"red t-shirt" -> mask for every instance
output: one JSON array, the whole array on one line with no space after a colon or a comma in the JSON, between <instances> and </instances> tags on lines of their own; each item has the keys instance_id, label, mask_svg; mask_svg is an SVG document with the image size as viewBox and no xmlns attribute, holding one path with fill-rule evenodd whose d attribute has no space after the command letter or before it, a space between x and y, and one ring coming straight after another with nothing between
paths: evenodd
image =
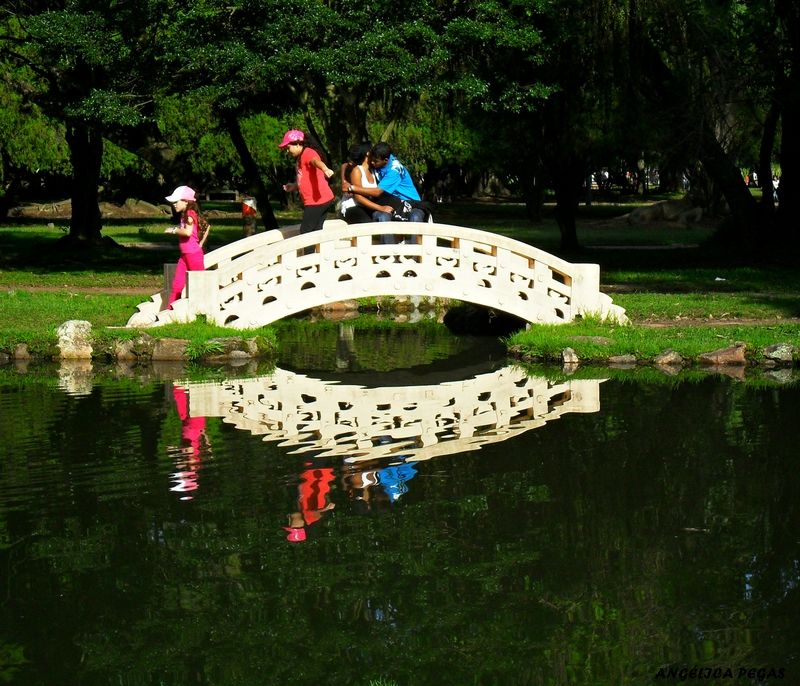
<instances>
[{"instance_id":1,"label":"red t-shirt","mask_svg":"<svg viewBox=\"0 0 800 686\"><path fill-rule=\"evenodd\" d=\"M299 506L306 524L312 524L321 518L320 512L327 504L327 497L331 487L331 483L334 479L334 473L332 468L318 468L304 471L301 475Z\"/></svg>"},{"instance_id":2,"label":"red t-shirt","mask_svg":"<svg viewBox=\"0 0 800 686\"><path fill-rule=\"evenodd\" d=\"M312 148L306 147L298 158L297 171L297 181L301 198L304 205L315 205L328 204L334 200L334 195L322 170L311 164L313 159L320 159L320 155Z\"/></svg>"}]
</instances>

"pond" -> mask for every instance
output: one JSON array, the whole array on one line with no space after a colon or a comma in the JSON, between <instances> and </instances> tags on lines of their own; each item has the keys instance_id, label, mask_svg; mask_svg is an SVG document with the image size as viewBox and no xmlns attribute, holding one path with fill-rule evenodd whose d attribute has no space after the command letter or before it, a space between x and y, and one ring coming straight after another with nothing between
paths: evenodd
<instances>
[{"instance_id":1,"label":"pond","mask_svg":"<svg viewBox=\"0 0 800 686\"><path fill-rule=\"evenodd\" d=\"M0 370L0 594L0 681L23 684L649 684L702 678L702 683L800 683L800 463L800 385L755 384L714 376L665 377L525 368L508 365L498 345L442 334L437 328L362 333L341 325L295 335L275 368L229 368L195 378L191 368Z\"/></svg>"}]
</instances>

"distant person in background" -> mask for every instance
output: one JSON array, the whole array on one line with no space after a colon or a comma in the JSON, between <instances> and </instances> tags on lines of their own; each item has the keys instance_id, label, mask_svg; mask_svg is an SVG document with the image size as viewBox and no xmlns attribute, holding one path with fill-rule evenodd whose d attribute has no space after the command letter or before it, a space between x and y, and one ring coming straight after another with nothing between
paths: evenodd
<instances>
[{"instance_id":1,"label":"distant person in background","mask_svg":"<svg viewBox=\"0 0 800 686\"><path fill-rule=\"evenodd\" d=\"M257 205L255 197L250 196L245 196L242 201L241 207L243 223L243 237L248 237L254 235L256 228Z\"/></svg>"},{"instance_id":2,"label":"distant person in background","mask_svg":"<svg viewBox=\"0 0 800 686\"><path fill-rule=\"evenodd\" d=\"M317 151L309 145L303 132L298 130L288 130L278 147L286 150L296 161L296 182L284 184L283 191L290 192L298 190L304 207L300 228L302 234L322 229L325 215L334 204L334 195L327 181L334 175L334 171L327 166Z\"/></svg>"},{"instance_id":3,"label":"distant person in background","mask_svg":"<svg viewBox=\"0 0 800 686\"><path fill-rule=\"evenodd\" d=\"M165 233L178 235L180 255L167 304L167 309L172 309L172 305L181 295L186 283L188 271L204 271L204 257L203 246L207 238L210 226L201 213L194 190L187 186L178 186L170 196L166 196L166 200L173 205L174 210L179 216L179 225L166 229Z\"/></svg>"}]
</instances>

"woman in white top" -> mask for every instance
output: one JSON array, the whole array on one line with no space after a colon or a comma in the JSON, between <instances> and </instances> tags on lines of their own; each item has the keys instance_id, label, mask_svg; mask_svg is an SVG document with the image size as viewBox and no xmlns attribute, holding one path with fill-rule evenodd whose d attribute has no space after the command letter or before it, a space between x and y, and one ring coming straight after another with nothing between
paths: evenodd
<instances>
[{"instance_id":1,"label":"woman in white top","mask_svg":"<svg viewBox=\"0 0 800 686\"><path fill-rule=\"evenodd\" d=\"M371 146L368 142L351 146L349 153L349 159L343 168L343 188L346 182L351 185L372 188L377 188L377 180L368 163L367 157ZM348 193L344 193L341 205L341 214L348 224L373 222L377 220L375 213L382 212L391 216L392 206L377 204L366 196Z\"/></svg>"}]
</instances>

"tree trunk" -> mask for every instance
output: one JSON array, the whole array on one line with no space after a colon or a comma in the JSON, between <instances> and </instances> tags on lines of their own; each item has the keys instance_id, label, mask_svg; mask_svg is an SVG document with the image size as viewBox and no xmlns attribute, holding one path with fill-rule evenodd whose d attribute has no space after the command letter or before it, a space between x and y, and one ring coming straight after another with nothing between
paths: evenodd
<instances>
[{"instance_id":1,"label":"tree trunk","mask_svg":"<svg viewBox=\"0 0 800 686\"><path fill-rule=\"evenodd\" d=\"M755 247L758 232L757 211L756 202L746 185L737 166L732 161L710 128L706 127L703 131L702 148L700 152L702 162L708 175L713 181L725 198L730 212L732 222L737 236L747 242L749 247Z\"/></svg>"},{"instance_id":2,"label":"tree trunk","mask_svg":"<svg viewBox=\"0 0 800 686\"><path fill-rule=\"evenodd\" d=\"M554 192L556 204L554 214L559 228L561 239L561 250L572 252L579 250L580 246L577 236L576 223L577 209L580 197L580 180L576 181L571 174L563 172L554 175Z\"/></svg>"},{"instance_id":3,"label":"tree trunk","mask_svg":"<svg viewBox=\"0 0 800 686\"><path fill-rule=\"evenodd\" d=\"M9 157L5 150L0 150L0 176L2 176L5 185L0 196L0 222L6 219L13 203L20 184L18 174L12 165Z\"/></svg>"},{"instance_id":4,"label":"tree trunk","mask_svg":"<svg viewBox=\"0 0 800 686\"><path fill-rule=\"evenodd\" d=\"M72 209L69 237L70 242L74 244L95 244L100 242L102 225L98 201L98 189L103 151L103 140L101 132L85 123L67 125L66 138L70 153L70 158L73 168L71 197Z\"/></svg>"},{"instance_id":5,"label":"tree trunk","mask_svg":"<svg viewBox=\"0 0 800 686\"><path fill-rule=\"evenodd\" d=\"M772 172L772 160L775 143L777 127L780 111L777 101L773 101L766 116L761 141L759 154L758 173L762 190L762 199L760 205L760 213L763 221L771 221L774 215L775 207L773 195Z\"/></svg>"},{"instance_id":6,"label":"tree trunk","mask_svg":"<svg viewBox=\"0 0 800 686\"><path fill-rule=\"evenodd\" d=\"M739 170L722 146L709 124L701 124L698 130L699 158L703 165L704 171L723 195L728 205L733 231L729 233L731 241L745 242L739 247L749 250L756 247L759 227L757 205L745 183ZM652 42L644 40L640 44L644 52L644 58L649 76L647 97L664 111L692 112L695 106L686 98L687 88L664 61L660 52ZM691 126L690 120L684 126Z\"/></svg>"},{"instance_id":7,"label":"tree trunk","mask_svg":"<svg viewBox=\"0 0 800 686\"><path fill-rule=\"evenodd\" d=\"M278 223L271 206L268 192L263 182L261 173L249 149L242 133L238 119L235 113L227 111L221 114L235 148L240 157L248 185L248 190L253 193L256 198L258 207L261 213L262 221L266 230L278 229Z\"/></svg>"},{"instance_id":8,"label":"tree trunk","mask_svg":"<svg viewBox=\"0 0 800 686\"><path fill-rule=\"evenodd\" d=\"M798 162L800 158L800 136L798 136L797 119L800 115L800 95L796 91L800 83L794 85L790 82L786 101L784 105L781 118L782 130L780 155L781 173L778 191L778 197L779 205L777 213L778 224L783 238L796 242L798 238L797 218L800 211L800 200L797 189L800 182L800 177L798 173ZM800 81L796 77L793 81Z\"/></svg>"},{"instance_id":9,"label":"tree trunk","mask_svg":"<svg viewBox=\"0 0 800 686\"><path fill-rule=\"evenodd\" d=\"M554 214L560 233L561 240L560 244L561 250L573 252L580 250L576 227L577 208L582 197L582 187L584 179L586 165L573 151L573 146L563 144L563 136L557 140L561 145L554 146L550 151L549 159L545 159L545 164L548 168L554 192L555 202Z\"/></svg>"},{"instance_id":10,"label":"tree trunk","mask_svg":"<svg viewBox=\"0 0 800 686\"><path fill-rule=\"evenodd\" d=\"M532 222L540 222L542 218L542 210L544 198L543 189L541 182L541 177L534 174L521 173L521 187L523 199L525 203L527 218Z\"/></svg>"},{"instance_id":11,"label":"tree trunk","mask_svg":"<svg viewBox=\"0 0 800 686\"><path fill-rule=\"evenodd\" d=\"M777 222L784 242L788 241L793 251L798 252L798 210L800 210L800 198L798 198L800 151L800 137L798 130L797 119L800 114L800 37L800 8L797 3L790 0L783 0L775 4L776 11L783 24L789 47L788 54L789 59L788 72L782 94L780 167L781 173L778 191L778 199Z\"/></svg>"}]
</instances>

